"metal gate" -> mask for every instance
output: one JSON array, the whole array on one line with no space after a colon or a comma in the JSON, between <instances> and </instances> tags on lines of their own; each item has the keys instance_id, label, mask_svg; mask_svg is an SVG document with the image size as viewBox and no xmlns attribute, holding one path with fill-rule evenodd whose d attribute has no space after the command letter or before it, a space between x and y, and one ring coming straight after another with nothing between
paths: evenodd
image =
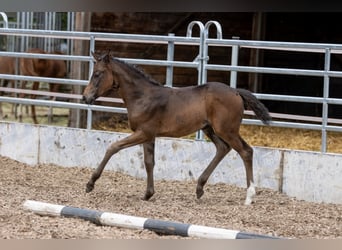
<instances>
[{"instance_id":1,"label":"metal gate","mask_svg":"<svg viewBox=\"0 0 342 250\"><path fill-rule=\"evenodd\" d=\"M2 13L3 20L2 21L3 27L22 29L53 30L57 30L74 31L74 12L17 12L7 16L3 11ZM2 51L24 51L30 48L40 48L48 52L57 51L55 50L61 51L66 54L70 54L72 43L71 45L70 40L58 38L44 37L16 36L3 36L0 43L0 47Z\"/></svg>"},{"instance_id":2,"label":"metal gate","mask_svg":"<svg viewBox=\"0 0 342 250\"><path fill-rule=\"evenodd\" d=\"M236 77L239 72L248 72L266 74L297 75L313 76L323 78L323 97L316 97L254 93L259 99L292 102L315 103L323 104L322 116L317 118L295 116L296 122L289 121L289 115L283 114L271 114L280 120L271 122L271 126L320 130L322 134L321 152L326 152L327 143L326 136L328 131L342 132L342 122L328 118L328 105L342 105L342 99L329 97L329 85L331 77L342 78L342 72L331 70L331 54L342 54L342 45L336 44L300 43L255 41L232 39L222 39L222 32L221 25L215 21L210 21L205 24L198 21L193 21L188 26L186 37L178 36L138 35L114 33L80 32L73 32L57 30L26 29L8 28L0 28L0 34L9 37L23 37L59 39L65 39L69 43L79 40L88 41L90 50L88 55L76 56L71 54L65 55L46 55L40 54L34 55L26 53L8 52L0 52L0 56L31 57L49 58L72 61L89 62L89 77L92 72L93 61L90 51L94 51L96 41L129 43L167 44L167 60L155 60L132 58L120 58L129 63L144 65L166 66L166 85L172 86L173 78L173 68L178 67L193 68L198 70L198 84L202 84L207 81L207 72L211 70L219 70L231 72L228 81L232 87L236 87ZM288 68L238 66L239 49L250 48L262 50L275 50L294 51L302 53L321 53L325 55L325 67L319 70ZM68 108L73 108L87 110L87 128L91 128L93 110L100 111L125 113L126 109L66 102L55 102L44 100L36 100L4 97L0 97L0 101ZM231 60L229 65L219 65L211 64L207 49L211 46L221 46L230 48L231 53L229 56ZM7 79L52 82L71 85L85 86L88 81L76 79L64 79L33 77L28 77L17 75L2 75L0 77ZM174 50L177 45L185 46L189 45L198 47L198 56L192 61L174 61ZM262 125L260 121L251 118L242 120L244 124ZM217 33L215 38L208 38L209 29L215 26ZM192 37L192 29L196 25L200 30L200 37ZM201 134L197 133L197 139L202 139ZM72 95L75 100L81 96Z\"/></svg>"}]
</instances>

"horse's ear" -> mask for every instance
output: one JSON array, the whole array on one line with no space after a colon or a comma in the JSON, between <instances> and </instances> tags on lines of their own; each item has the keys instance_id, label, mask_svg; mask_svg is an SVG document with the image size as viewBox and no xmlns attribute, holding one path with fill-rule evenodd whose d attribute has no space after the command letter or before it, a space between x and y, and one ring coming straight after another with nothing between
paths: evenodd
<instances>
[{"instance_id":1,"label":"horse's ear","mask_svg":"<svg viewBox=\"0 0 342 250\"><path fill-rule=\"evenodd\" d=\"M111 52L109 49L108 52L103 58L103 62L108 63L110 63L112 57Z\"/></svg>"},{"instance_id":2,"label":"horse's ear","mask_svg":"<svg viewBox=\"0 0 342 250\"><path fill-rule=\"evenodd\" d=\"M109 53L110 58L113 58L114 56L114 52L110 51L109 51L108 55Z\"/></svg>"},{"instance_id":3,"label":"horse's ear","mask_svg":"<svg viewBox=\"0 0 342 250\"><path fill-rule=\"evenodd\" d=\"M91 53L93 57L96 61L99 61L100 59L99 55L97 54L92 51L91 52Z\"/></svg>"}]
</instances>

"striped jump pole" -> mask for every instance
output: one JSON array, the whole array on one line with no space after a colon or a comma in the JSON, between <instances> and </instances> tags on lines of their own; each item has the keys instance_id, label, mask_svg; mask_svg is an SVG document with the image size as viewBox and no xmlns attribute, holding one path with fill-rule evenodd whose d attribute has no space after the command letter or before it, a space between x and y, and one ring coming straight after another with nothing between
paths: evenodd
<instances>
[{"instance_id":1,"label":"striped jump pole","mask_svg":"<svg viewBox=\"0 0 342 250\"><path fill-rule=\"evenodd\" d=\"M175 222L139 217L107 212L103 212L95 210L85 209L73 207L53 204L30 200L26 200L23 205L26 210L29 210L37 214L51 216L60 216L76 218L80 218L101 225L113 226L117 227L135 229L145 229L156 232L156 233L166 235L176 235L186 237L195 237L213 239L280 239L280 238L267 235L263 235L219 228L187 224Z\"/></svg>"}]
</instances>

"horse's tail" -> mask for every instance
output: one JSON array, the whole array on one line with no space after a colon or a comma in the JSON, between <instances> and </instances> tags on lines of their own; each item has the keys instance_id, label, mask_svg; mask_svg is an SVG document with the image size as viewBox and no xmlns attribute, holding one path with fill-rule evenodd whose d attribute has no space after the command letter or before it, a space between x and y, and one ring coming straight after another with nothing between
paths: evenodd
<instances>
[{"instance_id":1,"label":"horse's tail","mask_svg":"<svg viewBox=\"0 0 342 250\"><path fill-rule=\"evenodd\" d=\"M249 91L245 89L237 89L238 94L239 93L243 100L245 109L249 109L253 110L257 118L261 120L263 123L268 125L269 123L272 119L267 108L265 107L263 103L262 103Z\"/></svg>"}]
</instances>

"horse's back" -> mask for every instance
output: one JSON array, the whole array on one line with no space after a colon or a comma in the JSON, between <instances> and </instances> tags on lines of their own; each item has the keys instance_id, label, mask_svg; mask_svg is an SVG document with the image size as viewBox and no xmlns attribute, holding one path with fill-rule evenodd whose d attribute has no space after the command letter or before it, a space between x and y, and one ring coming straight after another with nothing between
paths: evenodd
<instances>
[{"instance_id":1,"label":"horse's back","mask_svg":"<svg viewBox=\"0 0 342 250\"><path fill-rule=\"evenodd\" d=\"M52 59L32 58L22 58L20 62L21 75L26 75L36 76L49 77L54 77L61 78L66 76L66 62L63 60ZM31 48L25 52L30 53L47 54L48 53L43 50L38 48ZM57 51L55 51L50 54L62 54L64 53Z\"/></svg>"},{"instance_id":2,"label":"horse's back","mask_svg":"<svg viewBox=\"0 0 342 250\"><path fill-rule=\"evenodd\" d=\"M47 67L44 73L45 76L47 77L51 77L62 78L66 76L66 63L64 60L52 59L47 61ZM50 53L53 54L61 54L63 53L55 52Z\"/></svg>"},{"instance_id":3,"label":"horse's back","mask_svg":"<svg viewBox=\"0 0 342 250\"><path fill-rule=\"evenodd\" d=\"M229 124L234 127L238 127L241 121L244 111L244 105L243 100L237 90L228 86L228 85L218 82L207 82L208 89L206 95L206 112L210 123L218 122L222 124L219 126L226 126Z\"/></svg>"},{"instance_id":4,"label":"horse's back","mask_svg":"<svg viewBox=\"0 0 342 250\"><path fill-rule=\"evenodd\" d=\"M3 74L14 74L15 72L15 59L14 57L10 57L4 56L5 57L0 57L0 73Z\"/></svg>"},{"instance_id":5,"label":"horse's back","mask_svg":"<svg viewBox=\"0 0 342 250\"><path fill-rule=\"evenodd\" d=\"M207 87L207 97L212 97L216 99L224 100L225 103L235 102L239 101L238 100L242 102L242 100L237 89L233 88L232 89L229 85L219 82L209 82L205 84L209 87Z\"/></svg>"},{"instance_id":6,"label":"horse's back","mask_svg":"<svg viewBox=\"0 0 342 250\"><path fill-rule=\"evenodd\" d=\"M36 76L40 76L42 71L46 68L46 64L44 59L36 58L20 58L20 74L23 75ZM24 52L29 53L36 53L45 54L45 51L41 49L37 48L31 48L27 50Z\"/></svg>"},{"instance_id":7,"label":"horse's back","mask_svg":"<svg viewBox=\"0 0 342 250\"><path fill-rule=\"evenodd\" d=\"M153 112L154 118L161 121L159 125L158 124L159 135L166 136L183 136L203 128L206 125L214 123L222 118L224 123L228 123L237 116L238 123L243 113L243 104L240 96L236 91L223 83L214 82L210 82L199 86L194 86L179 88L165 88L163 98L162 106L159 101L157 112Z\"/></svg>"}]
</instances>

